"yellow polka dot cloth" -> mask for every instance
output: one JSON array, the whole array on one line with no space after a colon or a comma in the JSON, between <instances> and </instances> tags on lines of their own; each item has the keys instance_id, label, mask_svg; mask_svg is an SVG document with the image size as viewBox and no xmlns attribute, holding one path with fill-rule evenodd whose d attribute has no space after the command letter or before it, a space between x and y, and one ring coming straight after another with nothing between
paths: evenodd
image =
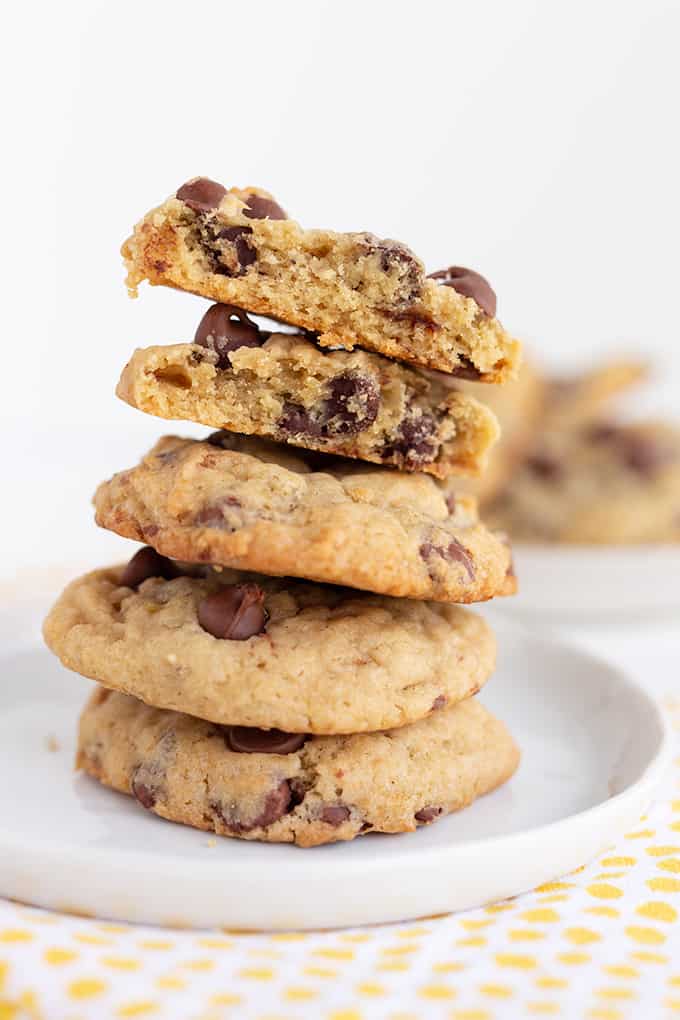
<instances>
[{"instance_id":1,"label":"yellow polka dot cloth","mask_svg":"<svg viewBox=\"0 0 680 1020\"><path fill-rule=\"evenodd\" d=\"M0 901L0 1020L119 1020L141 1016L166 1020L410 1020L441 1017L453 1020L514 1020L518 1017L550 1016L591 1020L644 1020L680 1014L680 756L663 797L622 841L582 869L522 896L462 914L367 929L317 933L244 934L225 931L195 932L156 929L85 920Z\"/></svg>"}]
</instances>

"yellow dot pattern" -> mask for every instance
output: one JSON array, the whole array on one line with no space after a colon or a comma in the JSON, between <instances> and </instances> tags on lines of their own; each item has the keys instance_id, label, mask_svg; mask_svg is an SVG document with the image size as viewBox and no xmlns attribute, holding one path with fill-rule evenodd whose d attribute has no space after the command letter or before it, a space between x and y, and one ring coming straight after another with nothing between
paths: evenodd
<instances>
[{"instance_id":1,"label":"yellow dot pattern","mask_svg":"<svg viewBox=\"0 0 680 1020\"><path fill-rule=\"evenodd\" d=\"M680 757L672 785L673 799L658 803L620 841L584 867L545 883L530 893L461 914L357 930L314 932L247 933L232 931L165 930L85 919L75 908L67 914L52 913L0 900L0 1020L45 1020L49 1017L170 1020L405 1020L442 1017L451 1020L512 1020L516 1017L578 1017L587 1020L621 1020L680 1014Z\"/></svg>"}]
</instances>

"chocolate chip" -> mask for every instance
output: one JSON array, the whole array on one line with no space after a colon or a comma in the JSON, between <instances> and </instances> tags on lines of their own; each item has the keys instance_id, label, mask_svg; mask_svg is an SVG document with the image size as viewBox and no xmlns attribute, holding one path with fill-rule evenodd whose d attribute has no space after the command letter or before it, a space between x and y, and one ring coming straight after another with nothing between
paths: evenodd
<instances>
[{"instance_id":1,"label":"chocolate chip","mask_svg":"<svg viewBox=\"0 0 680 1020\"><path fill-rule=\"evenodd\" d=\"M423 824L427 824L430 823L440 816L443 809L438 806L427 806L415 813L415 820Z\"/></svg>"},{"instance_id":2,"label":"chocolate chip","mask_svg":"<svg viewBox=\"0 0 680 1020\"><path fill-rule=\"evenodd\" d=\"M195 513L192 519L192 523L197 526L224 529L228 530L230 526L225 517L225 509L230 508L240 508L243 504L235 497L231 496L227 496L214 503L203 506L200 510Z\"/></svg>"},{"instance_id":3,"label":"chocolate chip","mask_svg":"<svg viewBox=\"0 0 680 1020\"><path fill-rule=\"evenodd\" d=\"M228 436L229 434L222 430L220 430L212 433L205 438L205 442L213 446L223 449L229 448L222 443L228 441Z\"/></svg>"},{"instance_id":4,"label":"chocolate chip","mask_svg":"<svg viewBox=\"0 0 680 1020\"><path fill-rule=\"evenodd\" d=\"M475 572L471 557L468 551L459 541L454 539L449 544L444 553L444 558L452 562L460 562L464 567L470 580L474 580Z\"/></svg>"},{"instance_id":5,"label":"chocolate chip","mask_svg":"<svg viewBox=\"0 0 680 1020\"><path fill-rule=\"evenodd\" d=\"M176 197L197 212L207 212L217 207L226 193L226 189L222 185L207 178L199 177L183 184L176 193Z\"/></svg>"},{"instance_id":6,"label":"chocolate chip","mask_svg":"<svg viewBox=\"0 0 680 1020\"><path fill-rule=\"evenodd\" d=\"M430 462L436 457L437 445L433 437L436 431L436 423L433 415L413 404L407 407L405 415L399 426L395 439L385 445L383 452L384 459L397 458L400 466L413 468Z\"/></svg>"},{"instance_id":7,"label":"chocolate chip","mask_svg":"<svg viewBox=\"0 0 680 1020\"><path fill-rule=\"evenodd\" d=\"M399 290L394 299L396 303L404 305L413 304L421 295L424 275L421 263L410 249L400 242L388 239L384 240L368 233L364 237L362 249L366 255L377 255L381 270L387 274L396 276L399 280Z\"/></svg>"},{"instance_id":8,"label":"chocolate chip","mask_svg":"<svg viewBox=\"0 0 680 1020\"><path fill-rule=\"evenodd\" d=\"M445 269L429 274L429 278L439 281L441 285L452 287L456 292L466 297L473 299L486 315L494 317L496 313L497 301L495 293L486 279L475 271L459 266L451 266Z\"/></svg>"},{"instance_id":9,"label":"chocolate chip","mask_svg":"<svg viewBox=\"0 0 680 1020\"><path fill-rule=\"evenodd\" d=\"M225 740L230 750L240 753L287 754L293 753L303 746L307 738L305 734L289 733L276 729L265 730L252 727L233 726L224 728L225 734Z\"/></svg>"},{"instance_id":10,"label":"chocolate chip","mask_svg":"<svg viewBox=\"0 0 680 1020\"><path fill-rule=\"evenodd\" d=\"M320 817L322 821L334 827L337 827L349 819L351 813L349 808L343 805L338 804L336 805L327 805L323 807Z\"/></svg>"},{"instance_id":11,"label":"chocolate chip","mask_svg":"<svg viewBox=\"0 0 680 1020\"><path fill-rule=\"evenodd\" d=\"M216 638L234 640L246 640L264 631L267 615L264 606L264 592L255 584L247 583L227 586L201 600L197 611L198 621L201 627Z\"/></svg>"},{"instance_id":12,"label":"chocolate chip","mask_svg":"<svg viewBox=\"0 0 680 1020\"><path fill-rule=\"evenodd\" d=\"M446 505L450 516L454 515L456 511L456 498L454 493L448 493L445 498Z\"/></svg>"},{"instance_id":13,"label":"chocolate chip","mask_svg":"<svg viewBox=\"0 0 680 1020\"><path fill-rule=\"evenodd\" d=\"M448 701L448 697L444 695L440 695L435 698L432 704L431 709L433 711L440 710L447 706Z\"/></svg>"},{"instance_id":14,"label":"chocolate chip","mask_svg":"<svg viewBox=\"0 0 680 1020\"><path fill-rule=\"evenodd\" d=\"M559 480L563 473L562 465L556 458L548 454L537 453L527 459L526 464L528 470L535 476L543 480L552 482Z\"/></svg>"},{"instance_id":15,"label":"chocolate chip","mask_svg":"<svg viewBox=\"0 0 680 1020\"><path fill-rule=\"evenodd\" d=\"M257 257L257 252L249 239L252 234L252 228L244 226L235 226L222 229L216 233L215 239L229 242L234 248L237 263L234 268L227 266L222 262L218 262L215 267L215 271L223 275L232 276L238 276L243 274L248 266L255 262Z\"/></svg>"},{"instance_id":16,"label":"chocolate chip","mask_svg":"<svg viewBox=\"0 0 680 1020\"><path fill-rule=\"evenodd\" d=\"M483 373L474 364L471 359L464 355L459 355L459 361L452 373L455 377L472 381L476 381L480 379Z\"/></svg>"},{"instance_id":17,"label":"chocolate chip","mask_svg":"<svg viewBox=\"0 0 680 1020\"><path fill-rule=\"evenodd\" d=\"M253 322L243 310L227 304L213 304L200 321L194 337L194 343L213 351L218 355L217 368L230 368L229 353L243 347L253 348L261 346L270 334L260 330L257 324Z\"/></svg>"},{"instance_id":18,"label":"chocolate chip","mask_svg":"<svg viewBox=\"0 0 680 1020\"><path fill-rule=\"evenodd\" d=\"M132 794L135 798L144 808L149 809L153 808L156 802L157 795L157 791L143 782L138 777L139 768L132 778L130 785Z\"/></svg>"},{"instance_id":19,"label":"chocolate chip","mask_svg":"<svg viewBox=\"0 0 680 1020\"><path fill-rule=\"evenodd\" d=\"M234 803L226 805L224 803L212 802L210 806L214 812L218 815L229 830L238 833L248 832L258 828L264 828L279 820L294 806L289 783L284 778L265 798L262 810L255 818L246 820L239 815L238 805Z\"/></svg>"},{"instance_id":20,"label":"chocolate chip","mask_svg":"<svg viewBox=\"0 0 680 1020\"><path fill-rule=\"evenodd\" d=\"M621 458L626 466L644 477L653 477L660 467L677 459L677 451L655 437L628 431L613 423L601 422L587 427L584 432L585 439L596 444L607 444L620 450Z\"/></svg>"},{"instance_id":21,"label":"chocolate chip","mask_svg":"<svg viewBox=\"0 0 680 1020\"><path fill-rule=\"evenodd\" d=\"M151 757L141 762L135 769L130 780L130 786L133 796L147 809L153 808L165 787L168 765L173 759L176 751L177 739L176 732L172 729L165 732L158 741Z\"/></svg>"},{"instance_id":22,"label":"chocolate chip","mask_svg":"<svg viewBox=\"0 0 680 1020\"><path fill-rule=\"evenodd\" d=\"M356 373L344 373L330 380L329 393L324 405L323 415L327 423L328 432L333 433L352 434L369 427L377 418L380 402L380 397L376 385L372 379Z\"/></svg>"},{"instance_id":23,"label":"chocolate chip","mask_svg":"<svg viewBox=\"0 0 680 1020\"><path fill-rule=\"evenodd\" d=\"M257 195L249 192L246 199L247 207L243 209L243 213L247 218L260 219L284 220L288 218L283 209L272 199Z\"/></svg>"},{"instance_id":24,"label":"chocolate chip","mask_svg":"<svg viewBox=\"0 0 680 1020\"><path fill-rule=\"evenodd\" d=\"M453 539L445 547L429 541L422 543L419 549L420 556L426 561L430 560L435 555L449 562L458 562L462 564L470 580L474 580L475 576L475 570L473 562L469 552L458 540Z\"/></svg>"},{"instance_id":25,"label":"chocolate chip","mask_svg":"<svg viewBox=\"0 0 680 1020\"><path fill-rule=\"evenodd\" d=\"M277 426L281 431L291 435L304 435L312 437L320 437L323 433L323 426L322 422L315 420L307 409L301 405L286 401L283 406L282 413L277 422Z\"/></svg>"},{"instance_id":26,"label":"chocolate chip","mask_svg":"<svg viewBox=\"0 0 680 1020\"><path fill-rule=\"evenodd\" d=\"M604 422L600 422L590 426L586 429L585 434L586 438L594 443L601 443L608 442L616 438L620 435L620 430L616 425Z\"/></svg>"},{"instance_id":27,"label":"chocolate chip","mask_svg":"<svg viewBox=\"0 0 680 1020\"><path fill-rule=\"evenodd\" d=\"M630 433L623 438L622 449L624 462L628 468L646 479L650 479L657 475L660 469L678 460L678 451L666 443L658 440L653 436Z\"/></svg>"},{"instance_id":28,"label":"chocolate chip","mask_svg":"<svg viewBox=\"0 0 680 1020\"><path fill-rule=\"evenodd\" d=\"M146 546L135 553L124 569L120 581L121 586L136 589L144 581L150 578L162 578L168 580L181 576L181 571L173 561L161 555L151 547Z\"/></svg>"},{"instance_id":29,"label":"chocolate chip","mask_svg":"<svg viewBox=\"0 0 680 1020\"><path fill-rule=\"evenodd\" d=\"M315 407L310 408L291 402L286 402L277 424L280 430L290 435L305 435L315 437L323 437L341 434L354 434L370 426L377 418L381 398L373 379L351 372L335 376L328 384L328 396Z\"/></svg>"}]
</instances>

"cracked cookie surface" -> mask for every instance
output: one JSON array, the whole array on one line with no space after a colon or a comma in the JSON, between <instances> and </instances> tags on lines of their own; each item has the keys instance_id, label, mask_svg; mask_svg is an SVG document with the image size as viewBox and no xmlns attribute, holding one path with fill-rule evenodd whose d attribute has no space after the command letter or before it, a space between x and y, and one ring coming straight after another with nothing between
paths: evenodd
<instances>
[{"instance_id":1,"label":"cracked cookie surface","mask_svg":"<svg viewBox=\"0 0 680 1020\"><path fill-rule=\"evenodd\" d=\"M231 349L226 356L193 343L151 347L136 351L124 369L116 392L123 400L142 411L162 418L187 420L240 433L255 434L315 450L445 477L451 473L479 474L486 464L487 454L499 433L494 414L474 397L448 389L438 378L428 379L413 370L382 357L359 350L325 352L303 336L261 333L256 326L251 345ZM263 338L259 347L254 341L258 334Z\"/></svg>"},{"instance_id":2,"label":"cracked cookie surface","mask_svg":"<svg viewBox=\"0 0 680 1020\"><path fill-rule=\"evenodd\" d=\"M114 567L91 572L68 585L43 624L46 643L68 668L157 707L178 710L213 722L323 734L363 732L399 726L416 720L476 693L492 672L495 661L495 641L484 619L456 605L388 598L347 589L230 571L205 570L208 576L145 577L135 588L124 585L126 567ZM214 636L201 622L206 599L233 589L254 590L262 596L263 615L250 629L228 638Z\"/></svg>"},{"instance_id":3,"label":"cracked cookie surface","mask_svg":"<svg viewBox=\"0 0 680 1020\"><path fill-rule=\"evenodd\" d=\"M97 524L124 536L147 543L164 555L189 562L214 564L278 576L293 576L395 596L450 602L474 602L515 591L510 551L502 536L493 535L477 518L474 500L445 497L431 477L368 467L248 437L219 432L207 442L165 436L136 467L119 473L100 485L94 497Z\"/></svg>"},{"instance_id":4,"label":"cracked cookie surface","mask_svg":"<svg viewBox=\"0 0 680 1020\"><path fill-rule=\"evenodd\" d=\"M223 835L261 841L294 843L306 847L348 839L367 832L408 832L459 809L508 780L517 768L520 753L507 728L474 699L469 699L418 722L386 732L345 736L305 737L276 732L263 736L260 731L238 727L222 727L183 714L150 707L126 695L97 687L87 703L80 719L77 766L109 787L135 797L142 806L161 817Z\"/></svg>"},{"instance_id":5,"label":"cracked cookie surface","mask_svg":"<svg viewBox=\"0 0 680 1020\"><path fill-rule=\"evenodd\" d=\"M363 347L400 360L490 382L500 382L512 377L519 363L520 347L495 316L495 297L485 280L471 272L455 273L456 266L427 278L422 262L403 244L365 232L339 233L327 230L303 230L261 188L229 189L201 177L182 186L177 193L144 217L122 248L128 271L128 286L133 295L143 280L184 290L317 332L321 346Z\"/></svg>"}]
</instances>

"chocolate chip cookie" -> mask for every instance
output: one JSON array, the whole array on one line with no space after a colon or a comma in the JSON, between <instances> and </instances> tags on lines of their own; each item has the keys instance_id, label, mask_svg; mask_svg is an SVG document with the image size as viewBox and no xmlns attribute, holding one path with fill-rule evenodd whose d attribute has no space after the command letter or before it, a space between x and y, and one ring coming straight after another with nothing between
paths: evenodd
<instances>
[{"instance_id":1,"label":"chocolate chip cookie","mask_svg":"<svg viewBox=\"0 0 680 1020\"><path fill-rule=\"evenodd\" d=\"M524 359L517 378L502 387L488 387L472 382L451 380L448 385L483 401L495 415L501 428L500 440L491 449L486 468L479 477L447 479L443 481L444 491L468 492L478 496L483 514L488 505L508 483L525 456L536 443L537 437L548 431L580 427L600 420L609 413L612 400L640 382L647 375L647 366L639 361L629 360L608 361L588 371L574 376L546 377L530 362Z\"/></svg>"},{"instance_id":2,"label":"chocolate chip cookie","mask_svg":"<svg viewBox=\"0 0 680 1020\"><path fill-rule=\"evenodd\" d=\"M494 415L476 398L449 390L437 377L430 378L381 356L359 350L326 352L305 336L270 333L259 329L244 313L223 305L215 305L206 315L196 335L196 342L137 350L123 372L117 390L118 396L140 410L167 419L183 419L247 434L255 434L308 448L411 471L421 470L444 478L451 473L478 474L485 466L488 451L499 433Z\"/></svg>"},{"instance_id":3,"label":"chocolate chip cookie","mask_svg":"<svg viewBox=\"0 0 680 1020\"><path fill-rule=\"evenodd\" d=\"M506 727L473 698L410 725L380 733L318 737L234 726L224 727L175 712L149 707L129 696L97 688L81 715L76 765L111 788L133 796L145 808L166 819L227 836L272 842L289 842L305 847L349 839L366 832L408 832L461 808L508 780L518 767L519 752Z\"/></svg>"},{"instance_id":4,"label":"chocolate chip cookie","mask_svg":"<svg viewBox=\"0 0 680 1020\"><path fill-rule=\"evenodd\" d=\"M322 734L361 732L402 726L476 693L491 674L495 660L495 641L484 619L456 605L382 597L350 589L269 578L228 570L203 569L204 577L196 577L196 568L174 563L147 549L138 551L128 565L91 572L67 586L43 625L46 643L68 668L158 707L183 711L214 722Z\"/></svg>"},{"instance_id":5,"label":"chocolate chip cookie","mask_svg":"<svg viewBox=\"0 0 680 1020\"><path fill-rule=\"evenodd\" d=\"M593 421L578 428L557 428L544 433L503 490L488 508L488 518L506 530L514 539L531 542L561 542L602 544L680 542L680 430L660 423L619 424Z\"/></svg>"},{"instance_id":6,"label":"chocolate chip cookie","mask_svg":"<svg viewBox=\"0 0 680 1020\"><path fill-rule=\"evenodd\" d=\"M351 233L301 229L266 192L256 188L228 189L204 177L185 183L172 197L144 217L122 248L128 271L128 286L133 295L143 280L185 290L314 331L321 346L352 348L358 346L419 365L489 382L502 382L513 375L519 363L520 347L496 318L496 298L487 281L476 272L455 266L427 277L422 262L403 244L365 232Z\"/></svg>"},{"instance_id":7,"label":"chocolate chip cookie","mask_svg":"<svg viewBox=\"0 0 680 1020\"><path fill-rule=\"evenodd\" d=\"M471 602L514 591L509 547L478 520L473 501L446 499L432 478L360 466L354 461L344 461L230 433L216 433L210 442L163 437L137 467L121 472L99 487L95 495L96 523L119 534L149 544L165 556L192 562L215 564L272 575L300 577L395 596L451 602Z\"/></svg>"}]
</instances>

